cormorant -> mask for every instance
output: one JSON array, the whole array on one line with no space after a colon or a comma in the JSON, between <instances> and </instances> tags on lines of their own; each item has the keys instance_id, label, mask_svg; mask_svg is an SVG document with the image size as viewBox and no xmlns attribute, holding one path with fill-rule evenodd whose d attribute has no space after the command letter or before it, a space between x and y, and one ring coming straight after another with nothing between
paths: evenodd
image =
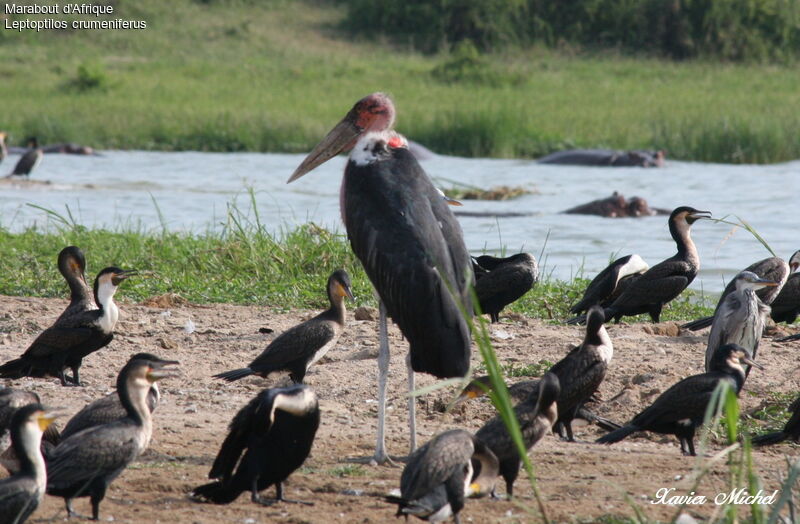
<instances>
[{"instance_id":1,"label":"cormorant","mask_svg":"<svg viewBox=\"0 0 800 524\"><path fill-rule=\"evenodd\" d=\"M454 429L439 434L411 454L401 476L401 497L389 496L387 501L398 504L397 516L413 515L428 522L442 522L453 516L454 522L459 523L458 514L464 506L466 497L480 497L493 492L498 471L498 459L488 446L468 432L461 429Z\"/></svg>"},{"instance_id":2,"label":"cormorant","mask_svg":"<svg viewBox=\"0 0 800 524\"><path fill-rule=\"evenodd\" d=\"M577 315L586 312L592 305L608 306L626 289L628 285L638 278L649 269L649 265L637 254L632 254L617 259L599 273L588 285L581 300L570 308L569 312Z\"/></svg>"},{"instance_id":3,"label":"cormorant","mask_svg":"<svg viewBox=\"0 0 800 524\"><path fill-rule=\"evenodd\" d=\"M0 524L23 524L36 509L44 496L47 481L46 468L40 448L43 431L50 425L54 418L52 414L47 413L40 403L32 403L16 410L11 422L11 438L13 447L21 466L19 472L8 478L0 480Z\"/></svg>"},{"instance_id":4,"label":"cormorant","mask_svg":"<svg viewBox=\"0 0 800 524\"><path fill-rule=\"evenodd\" d=\"M85 275L86 261L83 253L77 246L68 246L61 250L58 257L58 269L68 284L70 291L70 302L68 306L61 314L56 321L57 324L62 318L67 318L80 313L97 309L92 290L87 284Z\"/></svg>"},{"instance_id":5,"label":"cormorant","mask_svg":"<svg viewBox=\"0 0 800 524\"><path fill-rule=\"evenodd\" d=\"M757 290L756 294L764 305L771 305L781 293L790 274L794 272L800 264L800 251L793 253L789 264L779 257L770 257L754 263L743 270L751 272L764 279L777 283L776 286ZM735 280L731 280L725 288L718 301L714 315L698 319L680 326L684 329L695 331L710 326L719 308L727 296L736 290Z\"/></svg>"},{"instance_id":6,"label":"cormorant","mask_svg":"<svg viewBox=\"0 0 800 524\"><path fill-rule=\"evenodd\" d=\"M42 159L43 153L41 149L38 145L38 141L36 137L32 137L28 139L28 144L29 150L23 154L13 170L8 176L24 176L29 178L31 172L38 166Z\"/></svg>"},{"instance_id":7,"label":"cormorant","mask_svg":"<svg viewBox=\"0 0 800 524\"><path fill-rule=\"evenodd\" d=\"M555 374L548 372L541 378L537 395L532 395L513 409L520 426L525 446L528 450L550 432L558 417L556 403L560 393L559 380ZM504 423L499 415L489 421L475 433L475 437L486 444L489 449L495 454L499 462L499 473L504 479L506 483L506 489L509 497L513 496L513 484L518 475L521 461L517 448L510 436Z\"/></svg>"},{"instance_id":8,"label":"cormorant","mask_svg":"<svg viewBox=\"0 0 800 524\"><path fill-rule=\"evenodd\" d=\"M11 444L11 422L18 409L29 404L40 404L40 399L37 393L7 387L0 389L0 463L11 473L17 473L20 469L19 459ZM42 452L44 453L58 443L59 435L55 425L51 425L45 430L42 442Z\"/></svg>"},{"instance_id":9,"label":"cormorant","mask_svg":"<svg viewBox=\"0 0 800 524\"><path fill-rule=\"evenodd\" d=\"M79 369L85 356L106 346L113 338L113 332L120 312L113 299L118 285L124 280L137 272L124 270L114 267L107 267L97 275L94 285L94 294L98 309L80 312L67 316L62 315L53 325L41 333L21 356L0 366L0 377L9 378L56 376L60 379L63 386L69 385L64 372L66 367L70 367L74 375L68 380L73 385L80 385Z\"/></svg>"},{"instance_id":10,"label":"cormorant","mask_svg":"<svg viewBox=\"0 0 800 524\"><path fill-rule=\"evenodd\" d=\"M784 441L790 439L796 442L800 442L800 396L788 408L792 415L786 423L782 431L774 432L754 437L751 442L755 445L760 446L776 444Z\"/></svg>"},{"instance_id":11,"label":"cormorant","mask_svg":"<svg viewBox=\"0 0 800 524\"><path fill-rule=\"evenodd\" d=\"M288 330L273 340L263 352L245 368L236 369L214 375L214 378L224 379L230 382L255 374L264 377L275 371L288 370L291 380L297 383L302 383L307 370L334 346L345 327L346 319L345 296L353 300L348 273L343 270L336 270L328 277L327 292L330 303L330 308L311 319Z\"/></svg>"},{"instance_id":12,"label":"cormorant","mask_svg":"<svg viewBox=\"0 0 800 524\"><path fill-rule=\"evenodd\" d=\"M118 394L113 392L88 404L69 420L60 434L60 439L65 439L78 432L90 427L104 425L126 416L127 412L121 402ZM146 403L150 414L154 412L160 399L160 394L157 382L153 382L146 396ZM136 360L146 360L156 363L165 363L166 361L150 353L138 353L130 357L129 362Z\"/></svg>"},{"instance_id":13,"label":"cormorant","mask_svg":"<svg viewBox=\"0 0 800 524\"><path fill-rule=\"evenodd\" d=\"M734 278L735 291L729 293L719 305L715 313L708 340L705 358L706 371L710 371L710 363L718 347L727 344L737 344L748 350L752 358L755 359L770 307L763 304L756 294L756 290L765 288L776 287L779 283L763 279L749 271L743 271ZM750 373L748 367L746 374Z\"/></svg>"},{"instance_id":14,"label":"cormorant","mask_svg":"<svg viewBox=\"0 0 800 524\"><path fill-rule=\"evenodd\" d=\"M650 405L633 418L627 425L600 438L596 442L606 444L616 443L637 431L652 431L658 433L675 435L680 441L682 454L695 456L694 440L695 429L703 423L708 405L716 388L720 382L727 381L738 395L745 380L745 373L742 363L762 368L755 363L746 349L735 344L728 344L718 348L714 354L709 371L688 377L675 384L663 393Z\"/></svg>"},{"instance_id":15,"label":"cormorant","mask_svg":"<svg viewBox=\"0 0 800 524\"><path fill-rule=\"evenodd\" d=\"M661 311L664 305L674 299L692 282L700 268L700 259L690 234L691 225L699 218L710 218L710 212L697 210L687 206L681 206L672 211L668 221L670 233L677 245L678 251L675 255L652 267L627 287L624 292L605 309L606 322L613 319L617 322L624 316L633 316L645 313L649 314L653 322L659 322ZM582 323L586 317L580 316L570 320L568 323Z\"/></svg>"},{"instance_id":16,"label":"cormorant","mask_svg":"<svg viewBox=\"0 0 800 524\"><path fill-rule=\"evenodd\" d=\"M499 258L487 255L480 256L474 259L481 270L475 270L476 281L475 291L481 310L485 314L489 314L493 323L499 321L499 314L503 308L519 299L533 287L538 280L538 266L535 257L528 253L519 253L506 258Z\"/></svg>"},{"instance_id":17,"label":"cormorant","mask_svg":"<svg viewBox=\"0 0 800 524\"><path fill-rule=\"evenodd\" d=\"M47 466L47 494L64 497L68 516L73 516L72 500L77 497L90 497L92 508L92 520L98 520L100 504L108 487L127 466L147 449L152 434L153 424L150 411L146 403L147 394L154 382L163 378L177 376L164 367L179 362L167 361L132 360L125 365L118 375L116 386L120 401L126 412L126 416L104 425L91 427L79 432L60 442L48 457Z\"/></svg>"},{"instance_id":18,"label":"cormorant","mask_svg":"<svg viewBox=\"0 0 800 524\"><path fill-rule=\"evenodd\" d=\"M797 272L800 267L800 251L796 251L792 256L789 263L791 274L787 279L785 284L780 292L770 305L772 309L771 314L773 321L778 322L794 323L800 313L800 273Z\"/></svg>"},{"instance_id":19,"label":"cormorant","mask_svg":"<svg viewBox=\"0 0 800 524\"><path fill-rule=\"evenodd\" d=\"M470 267L470 258L464 243L460 225L418 162L408 150L406 139L392 130L395 118L394 104L384 93L373 93L356 103L341 122L314 148L288 180L292 182L342 151L352 149L344 175L340 198L343 221L353 250L380 297L378 380L378 435L374 460L380 463L388 462L384 439L386 392L389 358L386 313L397 323L410 348L408 361L409 390L414 391L413 371L428 373L440 378L463 377L468 373L471 349L468 319L472 312L469 289L474 280ZM414 397L408 400L411 450L415 448Z\"/></svg>"},{"instance_id":20,"label":"cormorant","mask_svg":"<svg viewBox=\"0 0 800 524\"><path fill-rule=\"evenodd\" d=\"M252 502L270 506L277 501L298 502L283 498L282 482L302 464L309 454L320 422L320 415L317 396L310 387L300 384L295 384L289 387L266 389L260 393L236 414L229 426L229 432L221 447L209 473L209 478L218 480L193 489L192 496L199 500L219 504L231 503L243 492L250 490ZM272 485L276 486L276 500L264 499L258 493Z\"/></svg>"}]
</instances>

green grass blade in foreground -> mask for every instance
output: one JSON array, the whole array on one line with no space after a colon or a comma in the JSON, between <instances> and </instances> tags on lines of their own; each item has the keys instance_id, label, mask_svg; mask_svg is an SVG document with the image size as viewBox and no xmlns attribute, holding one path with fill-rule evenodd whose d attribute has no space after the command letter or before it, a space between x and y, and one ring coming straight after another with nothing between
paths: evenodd
<instances>
[{"instance_id":1,"label":"green grass blade in foreground","mask_svg":"<svg viewBox=\"0 0 800 524\"><path fill-rule=\"evenodd\" d=\"M734 226L737 228L741 227L747 231L766 248L769 253L773 256L777 256L775 252L761 235L745 220L738 216L735 216L739 222L734 222L727 220L727 216L718 219L711 218L712 222L722 223Z\"/></svg>"}]
</instances>

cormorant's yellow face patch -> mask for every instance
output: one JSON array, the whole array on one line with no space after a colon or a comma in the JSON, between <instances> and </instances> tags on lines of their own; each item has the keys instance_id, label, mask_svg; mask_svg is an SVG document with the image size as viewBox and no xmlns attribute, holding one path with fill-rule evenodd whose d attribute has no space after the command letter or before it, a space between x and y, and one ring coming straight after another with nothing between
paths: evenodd
<instances>
[{"instance_id":1,"label":"cormorant's yellow face patch","mask_svg":"<svg viewBox=\"0 0 800 524\"><path fill-rule=\"evenodd\" d=\"M41 411L37 413L37 422L41 431L45 431L52 423L56 417L54 415L50 414Z\"/></svg>"}]
</instances>

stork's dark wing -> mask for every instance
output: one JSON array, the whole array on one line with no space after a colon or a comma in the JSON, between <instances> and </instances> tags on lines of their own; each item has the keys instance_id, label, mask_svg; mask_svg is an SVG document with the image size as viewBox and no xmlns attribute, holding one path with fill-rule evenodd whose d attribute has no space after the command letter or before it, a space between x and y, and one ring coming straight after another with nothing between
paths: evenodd
<instances>
[{"instance_id":1,"label":"stork's dark wing","mask_svg":"<svg viewBox=\"0 0 800 524\"><path fill-rule=\"evenodd\" d=\"M409 342L413 369L442 377L464 376L469 371L470 333L459 306L470 308L466 296L468 282L472 281L469 258L457 222L416 160L405 149L395 149L383 160L361 167L350 161L345 172L344 189L344 219L351 245L391 316Z\"/></svg>"}]
</instances>

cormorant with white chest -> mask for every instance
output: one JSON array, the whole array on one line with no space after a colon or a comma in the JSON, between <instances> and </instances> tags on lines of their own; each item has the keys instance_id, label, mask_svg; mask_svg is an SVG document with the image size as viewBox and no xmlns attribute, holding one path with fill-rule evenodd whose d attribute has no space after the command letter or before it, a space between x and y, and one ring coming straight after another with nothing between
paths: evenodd
<instances>
[{"instance_id":1,"label":"cormorant with white chest","mask_svg":"<svg viewBox=\"0 0 800 524\"><path fill-rule=\"evenodd\" d=\"M438 377L462 377L469 371L470 333L466 318L472 311L468 290L473 281L469 254L464 244L460 226L447 205L415 158L408 150L406 139L392 130L395 117L394 105L386 94L374 93L357 102L344 118L305 159L288 180L292 182L342 151L352 149L345 171L340 198L342 216L351 245L380 297L380 328L378 407L378 439L374 460L380 463L388 461L384 440L385 410L385 389L388 372L389 354L386 313L396 322L410 347L409 365L409 389L413 390L413 371L429 373ZM415 449L414 397L409 398L411 449Z\"/></svg>"},{"instance_id":2,"label":"cormorant with white chest","mask_svg":"<svg viewBox=\"0 0 800 524\"><path fill-rule=\"evenodd\" d=\"M585 313L592 305L599 305L603 307L609 306L631 283L637 279L649 269L649 265L637 254L632 254L617 259L595 276L586 289L581 300L570 308L570 312L576 314Z\"/></svg>"}]
</instances>

